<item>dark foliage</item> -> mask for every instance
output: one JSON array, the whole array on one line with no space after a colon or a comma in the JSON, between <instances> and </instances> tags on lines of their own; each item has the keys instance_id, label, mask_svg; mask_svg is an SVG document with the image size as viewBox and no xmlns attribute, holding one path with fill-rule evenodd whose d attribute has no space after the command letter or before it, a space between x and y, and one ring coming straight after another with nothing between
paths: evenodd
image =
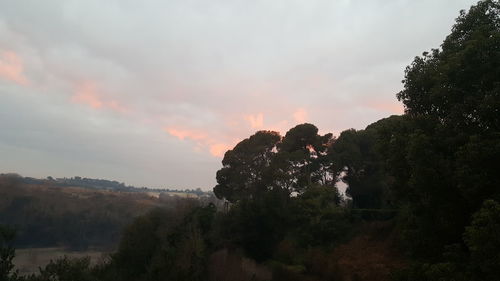
<instances>
[{"instance_id":1,"label":"dark foliage","mask_svg":"<svg viewBox=\"0 0 500 281\"><path fill-rule=\"evenodd\" d=\"M15 255L15 250L12 245L12 242L15 236L15 231L7 227L0 225L0 280L5 281L13 281L17 280L17 273L14 269L13 259Z\"/></svg>"},{"instance_id":2,"label":"dark foliage","mask_svg":"<svg viewBox=\"0 0 500 281\"><path fill-rule=\"evenodd\" d=\"M499 280L500 274L500 175L497 162L500 157L500 4L497 0L485 0L462 12L440 48L416 57L405 73L404 88L396 97L404 103L406 112L404 116L393 116L377 121L363 130L346 130L336 139L330 134L321 136L313 124L301 124L289 130L284 137L275 132L261 131L242 141L225 154L214 191L216 197L227 200L226 208L219 213L213 204L203 206L191 200L173 208L158 208L138 217L125 230L117 251L108 262L92 268L87 260L59 260L51 263L37 275L27 278L33 280L215 280L211 273L217 274L226 269L207 267L230 265L231 280L265 280L269 274L263 269L258 277L255 260L272 270L274 280L342 280L343 276L350 280L371 275L365 272L348 272L345 276L338 258L349 256L347 244L358 245L357 251L367 253L366 245L376 245L375 249L398 250L387 237L397 232L400 250L407 254L408 262L393 262L401 269L393 273L393 279L403 281ZM92 237L94 229L103 229L121 208L111 205L104 214L98 207L77 211L67 206L64 211L52 209L49 205L22 192L11 198L0 197L0 211L10 215L4 222L24 222L33 216L33 229L20 230L37 232L42 242L50 238L50 233L59 233L64 237L73 237L77 246ZM3 280L14 280L18 278L12 267L13 249L10 244L12 233L1 228L0 271ZM351 203L340 196L336 186L339 180L345 182ZM19 177L10 177L1 183L15 192ZM98 196L92 199L95 204L108 203ZM363 226L371 226L371 235L363 234ZM387 275L371 274L381 280ZM77 203L74 199L64 198L70 204ZM395 267L381 266L387 270Z\"/></svg>"}]
</instances>

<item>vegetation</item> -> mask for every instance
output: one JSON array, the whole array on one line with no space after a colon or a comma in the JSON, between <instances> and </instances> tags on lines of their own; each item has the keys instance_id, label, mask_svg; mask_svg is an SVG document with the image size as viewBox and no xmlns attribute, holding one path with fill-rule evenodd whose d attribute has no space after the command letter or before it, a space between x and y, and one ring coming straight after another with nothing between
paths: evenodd
<instances>
[{"instance_id":1,"label":"vegetation","mask_svg":"<svg viewBox=\"0 0 500 281\"><path fill-rule=\"evenodd\" d=\"M12 245L12 240L14 239L15 233L12 229L0 225L0 280L17 280L17 271L14 270L14 265L12 261L15 255L15 251Z\"/></svg>"},{"instance_id":2,"label":"vegetation","mask_svg":"<svg viewBox=\"0 0 500 281\"><path fill-rule=\"evenodd\" d=\"M396 96L405 106L406 114L382 119L361 130L348 129L335 138L331 134L321 135L313 124L301 124L289 130L284 136L272 131L260 131L239 143L225 154L222 167L217 173L214 194L227 202L225 209L195 201L184 201L174 207L159 206L138 217L125 229L117 250L108 260L92 267L86 259L73 260L63 259L51 263L37 275L20 277L13 271L11 233L2 229L1 270L3 280L390 280L498 280L500 273L500 181L497 162L500 156L500 4L497 0L483 0L466 12L462 10L451 32L439 49L434 49L415 59L405 72L404 87ZM59 213L25 199L15 201L2 199L4 210L12 210L12 216L18 216L7 223L23 221L20 212L32 209L49 213L51 218ZM103 213L92 214L98 207L94 206L85 213L87 217L74 217L74 221L98 220L113 214L112 208ZM346 182L348 198L341 197L336 186L339 181ZM86 233L96 227L86 224L78 233ZM373 251L383 252L384 256L373 258ZM361 268L353 260L365 261ZM105 204L93 199L96 204Z\"/></svg>"},{"instance_id":3,"label":"vegetation","mask_svg":"<svg viewBox=\"0 0 500 281\"><path fill-rule=\"evenodd\" d=\"M105 190L54 185L51 181L42 181L43 184L26 184L26 179L13 175L0 175L0 224L9 225L16 229L17 234L13 245L19 248L40 247L62 247L72 250L85 250L90 247L106 250L115 249L121 236L123 229L137 217L156 207L175 208L179 205L194 200L189 198L181 199L173 196L163 195L158 199L141 192L113 192ZM201 197L200 201L214 200L208 197Z\"/></svg>"},{"instance_id":4,"label":"vegetation","mask_svg":"<svg viewBox=\"0 0 500 281\"><path fill-rule=\"evenodd\" d=\"M198 196L209 196L210 192L203 192L200 188L192 189L178 189L160 188L162 189L143 187L137 187L114 181L103 179L96 179L77 176L70 178L54 178L50 175L45 179L38 179L30 177L22 177L16 174L0 174L0 176L7 176L12 178L16 178L18 182L31 185L48 185L56 187L78 187L97 190L108 190L122 192L157 192L168 193L172 192L179 193L190 193L195 194Z\"/></svg>"}]
</instances>

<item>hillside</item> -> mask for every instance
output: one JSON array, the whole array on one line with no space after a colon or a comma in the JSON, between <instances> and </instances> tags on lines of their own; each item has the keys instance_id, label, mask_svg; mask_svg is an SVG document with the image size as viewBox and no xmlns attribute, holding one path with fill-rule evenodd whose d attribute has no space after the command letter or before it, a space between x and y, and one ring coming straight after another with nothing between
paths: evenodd
<instances>
[{"instance_id":1,"label":"hillside","mask_svg":"<svg viewBox=\"0 0 500 281\"><path fill-rule=\"evenodd\" d=\"M197 194L183 193L172 194L168 192L161 193L157 191L153 194L154 190L129 188L125 190L110 189L93 186L73 186L50 180L37 180L9 175L0 175L0 224L10 225L16 228L17 233L15 245L20 248L43 247L66 247L70 249L83 250L89 247L111 249L115 248L120 239L123 228L132 222L134 218L145 213L154 208L177 208L179 204L195 204L200 200L210 200L210 194L205 194L201 198Z\"/></svg>"}]
</instances>

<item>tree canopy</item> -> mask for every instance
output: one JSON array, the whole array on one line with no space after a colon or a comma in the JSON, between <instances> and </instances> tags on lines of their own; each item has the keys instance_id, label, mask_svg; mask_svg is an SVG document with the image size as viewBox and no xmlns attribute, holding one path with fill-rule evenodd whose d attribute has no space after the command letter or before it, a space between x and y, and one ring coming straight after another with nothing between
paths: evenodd
<instances>
[{"instance_id":1,"label":"tree canopy","mask_svg":"<svg viewBox=\"0 0 500 281\"><path fill-rule=\"evenodd\" d=\"M219 198L224 198L232 202L244 199L254 198L260 194L275 189L281 189L290 192L303 192L305 188L313 183L320 182L324 183L328 180L333 180L328 174L328 168L322 162L326 156L326 152L332 141L332 134L319 135L317 127L311 124L305 123L290 129L283 138L277 132L267 131L260 131L237 144L233 149L226 152L222 161L223 167L216 173L217 184L214 189L215 195Z\"/></svg>"}]
</instances>

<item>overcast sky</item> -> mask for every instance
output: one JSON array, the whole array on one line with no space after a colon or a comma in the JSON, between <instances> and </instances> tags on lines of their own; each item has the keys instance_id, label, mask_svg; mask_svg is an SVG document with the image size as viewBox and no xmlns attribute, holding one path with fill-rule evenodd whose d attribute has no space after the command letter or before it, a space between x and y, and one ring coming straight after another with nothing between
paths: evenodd
<instances>
[{"instance_id":1,"label":"overcast sky","mask_svg":"<svg viewBox=\"0 0 500 281\"><path fill-rule=\"evenodd\" d=\"M374 121L404 111L394 95L402 88L404 69L416 55L439 46L450 30L460 9L467 9L476 1L454 0L381 0L377 1L343 0L228 0L196 1L192 0L148 1L124 0L46 0L0 0L0 173L13 172L36 177L65 177L78 176L112 179L139 186L212 189L223 152L260 129L278 130L283 134L296 124L307 122L315 124L323 134L331 131L335 135L348 128L362 129Z\"/></svg>"}]
</instances>

